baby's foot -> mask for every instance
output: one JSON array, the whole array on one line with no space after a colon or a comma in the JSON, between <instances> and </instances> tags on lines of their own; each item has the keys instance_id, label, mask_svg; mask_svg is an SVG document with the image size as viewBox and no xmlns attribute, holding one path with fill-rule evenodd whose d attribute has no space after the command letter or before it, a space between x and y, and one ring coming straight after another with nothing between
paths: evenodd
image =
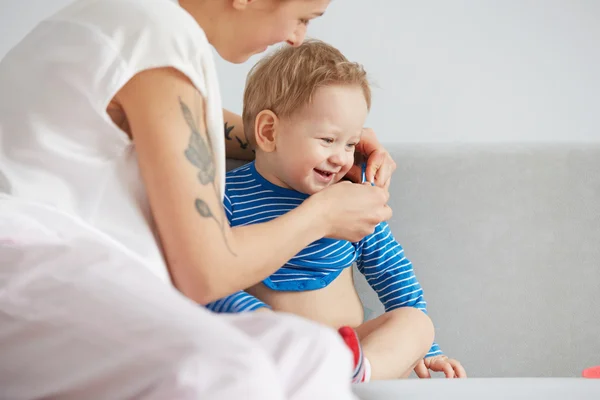
<instances>
[{"instance_id":1,"label":"baby's foot","mask_svg":"<svg viewBox=\"0 0 600 400\"><path fill-rule=\"evenodd\" d=\"M582 376L585 378L596 379L600 379L600 365L594 367L588 368L583 371Z\"/></svg>"}]
</instances>

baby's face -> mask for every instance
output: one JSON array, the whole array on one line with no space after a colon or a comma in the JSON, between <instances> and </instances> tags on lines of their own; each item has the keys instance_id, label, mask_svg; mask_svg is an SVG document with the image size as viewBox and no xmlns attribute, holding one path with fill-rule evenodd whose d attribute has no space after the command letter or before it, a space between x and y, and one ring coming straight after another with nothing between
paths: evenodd
<instances>
[{"instance_id":1,"label":"baby's face","mask_svg":"<svg viewBox=\"0 0 600 400\"><path fill-rule=\"evenodd\" d=\"M274 171L281 185L311 195L339 181L353 165L355 147L359 141L368 112L367 104L361 86L348 86L327 86L316 90L312 103L288 118L281 118L279 128L281 133L277 135L275 156L277 160L278 171Z\"/></svg>"}]
</instances>

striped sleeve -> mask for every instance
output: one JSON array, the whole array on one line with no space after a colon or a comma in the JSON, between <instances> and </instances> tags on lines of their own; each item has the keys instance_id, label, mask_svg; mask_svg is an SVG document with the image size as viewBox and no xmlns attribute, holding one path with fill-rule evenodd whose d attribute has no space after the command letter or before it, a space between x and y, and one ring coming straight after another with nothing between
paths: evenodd
<instances>
[{"instance_id":1,"label":"striped sleeve","mask_svg":"<svg viewBox=\"0 0 600 400\"><path fill-rule=\"evenodd\" d=\"M406 257L403 249L393 236L387 223L383 222L377 226L375 232L361 241L361 254L357 261L358 269L365 277L378 296L385 308L386 312L402 307L415 307L427 314L426 303L422 289L414 273L412 264ZM434 342L426 357L434 356L443 354L438 345Z\"/></svg>"},{"instance_id":2,"label":"striped sleeve","mask_svg":"<svg viewBox=\"0 0 600 400\"><path fill-rule=\"evenodd\" d=\"M233 294L206 305L206 308L217 313L239 313L253 311L263 307L270 308L264 303L255 297L244 291L240 291Z\"/></svg>"}]
</instances>

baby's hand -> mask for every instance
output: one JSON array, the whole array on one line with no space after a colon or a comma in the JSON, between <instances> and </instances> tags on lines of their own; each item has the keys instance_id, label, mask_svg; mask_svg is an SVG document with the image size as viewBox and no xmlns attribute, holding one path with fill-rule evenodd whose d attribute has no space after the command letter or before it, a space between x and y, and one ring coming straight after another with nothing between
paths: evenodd
<instances>
[{"instance_id":1,"label":"baby's hand","mask_svg":"<svg viewBox=\"0 0 600 400\"><path fill-rule=\"evenodd\" d=\"M435 356L423 359L415 366L414 371L419 378L430 378L431 376L429 370L436 372L444 372L446 378L466 378L467 376L465 369L462 366L459 361L441 355L439 356Z\"/></svg>"}]
</instances>

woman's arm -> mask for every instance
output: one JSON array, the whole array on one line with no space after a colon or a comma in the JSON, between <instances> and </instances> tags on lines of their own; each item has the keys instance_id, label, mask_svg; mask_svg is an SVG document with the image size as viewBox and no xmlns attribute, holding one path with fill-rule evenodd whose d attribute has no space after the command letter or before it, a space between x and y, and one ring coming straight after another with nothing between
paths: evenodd
<instances>
[{"instance_id":1,"label":"woman's arm","mask_svg":"<svg viewBox=\"0 0 600 400\"><path fill-rule=\"evenodd\" d=\"M386 204L388 197L383 190L364 185L342 184L311 197L299 207L285 215L270 222L231 229L224 214L219 185L223 177L217 176L210 142L205 129L203 99L185 76L170 67L140 72L117 94L116 99L125 111L136 147L139 165L170 271L176 286L187 296L197 302L204 304L253 285L271 274L308 244L324 236L336 236L356 241L372 231L377 223L392 216Z\"/></svg>"},{"instance_id":2,"label":"woman's arm","mask_svg":"<svg viewBox=\"0 0 600 400\"><path fill-rule=\"evenodd\" d=\"M227 158L250 161L254 159L255 155L251 148L247 139L244 133L243 126L242 117L230 111L223 109L224 128L226 152Z\"/></svg>"},{"instance_id":3,"label":"woman's arm","mask_svg":"<svg viewBox=\"0 0 600 400\"><path fill-rule=\"evenodd\" d=\"M311 214L318 211L303 206L285 216L268 223L231 230L224 214L219 185L222 178L216 175L212 149L205 130L203 99L185 76L173 69L157 69L140 73L122 89L117 98L127 116L138 155L138 161L174 283L187 296L200 303L206 303L254 284L272 273L306 245L325 234L323 224L311 222Z\"/></svg>"}]
</instances>

